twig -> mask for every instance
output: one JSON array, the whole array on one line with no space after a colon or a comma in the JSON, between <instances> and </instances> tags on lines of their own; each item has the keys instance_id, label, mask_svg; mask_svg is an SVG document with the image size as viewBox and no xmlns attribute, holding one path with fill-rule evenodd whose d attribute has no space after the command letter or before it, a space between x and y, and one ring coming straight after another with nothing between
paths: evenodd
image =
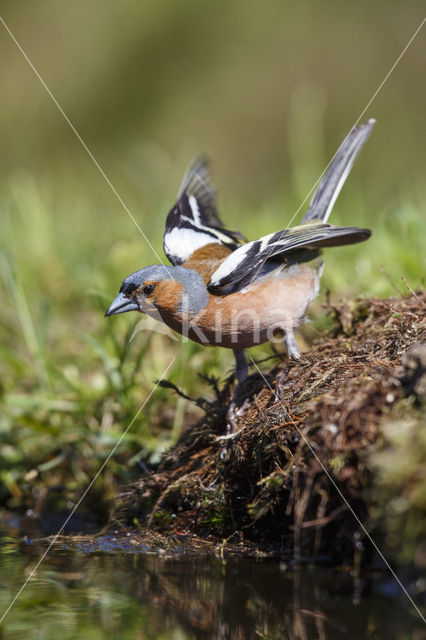
<instances>
[{"instance_id":1,"label":"twig","mask_svg":"<svg viewBox=\"0 0 426 640\"><path fill-rule=\"evenodd\" d=\"M420 300L420 298L413 289L412 289L407 280L404 276L402 276L402 280L405 284L409 290L412 295L418 300Z\"/></svg>"}]
</instances>

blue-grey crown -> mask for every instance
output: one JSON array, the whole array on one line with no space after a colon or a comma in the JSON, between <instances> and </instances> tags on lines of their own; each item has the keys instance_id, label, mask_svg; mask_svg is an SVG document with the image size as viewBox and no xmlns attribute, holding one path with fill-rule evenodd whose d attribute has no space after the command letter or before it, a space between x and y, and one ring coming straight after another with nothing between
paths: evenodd
<instances>
[{"instance_id":1,"label":"blue-grey crown","mask_svg":"<svg viewBox=\"0 0 426 640\"><path fill-rule=\"evenodd\" d=\"M120 292L130 295L135 289L141 286L147 280L158 281L172 279L171 273L174 267L167 267L163 265L152 265L139 270L131 274L124 279L120 288Z\"/></svg>"},{"instance_id":2,"label":"blue-grey crown","mask_svg":"<svg viewBox=\"0 0 426 640\"><path fill-rule=\"evenodd\" d=\"M180 310L188 311L192 316L200 311L207 305L208 299L208 293L204 281L198 273L191 269L179 266L175 267L162 265L152 265L133 273L126 277L121 286L120 292L129 295L137 288L143 285L144 281L151 281L174 280L182 284L186 295L184 300L181 301L181 306Z\"/></svg>"}]
</instances>

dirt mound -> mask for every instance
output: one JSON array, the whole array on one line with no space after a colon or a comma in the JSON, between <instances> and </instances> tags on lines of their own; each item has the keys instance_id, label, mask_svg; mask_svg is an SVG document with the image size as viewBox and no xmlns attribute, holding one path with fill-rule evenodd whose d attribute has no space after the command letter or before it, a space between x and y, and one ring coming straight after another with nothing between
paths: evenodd
<instances>
[{"instance_id":1,"label":"dirt mound","mask_svg":"<svg viewBox=\"0 0 426 640\"><path fill-rule=\"evenodd\" d=\"M424 346L426 342L425 295L423 291L408 298L364 299L351 305L346 302L327 306L333 318L333 329L326 335L320 336L298 363L285 361L265 375L255 365L242 393L238 429L232 438L225 438L225 415L231 392L230 385L216 392L216 402L197 401L205 410L204 418L185 432L176 446L167 453L157 469L124 490L114 509L112 523L153 528L161 533L231 538L240 537L257 543L260 548L273 548L302 557L344 562L353 560L354 548L363 544L359 523L351 511L364 523L369 517L374 470L370 452L383 444L380 425L384 417L400 413L399 404L410 393L420 405L426 387Z\"/></svg>"}]
</instances>

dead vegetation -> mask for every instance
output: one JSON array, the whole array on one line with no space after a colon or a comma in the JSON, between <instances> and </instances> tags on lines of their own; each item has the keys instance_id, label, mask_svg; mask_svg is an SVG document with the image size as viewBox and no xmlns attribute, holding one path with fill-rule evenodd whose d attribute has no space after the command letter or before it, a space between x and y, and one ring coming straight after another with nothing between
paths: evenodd
<instances>
[{"instance_id":1,"label":"dead vegetation","mask_svg":"<svg viewBox=\"0 0 426 640\"><path fill-rule=\"evenodd\" d=\"M424 345L426 341L425 296L424 292L405 298L360 300L352 305L346 302L327 306L333 318L333 329L326 335L320 336L298 363L284 362L264 375L255 366L240 399L243 407L237 433L230 439L224 438L226 406L232 389L216 390L216 402L197 401L205 408L205 418L185 432L176 446L167 453L158 468L124 490L114 507L111 524L154 529L161 533L254 541L260 549L275 549L300 557L341 563L353 561L354 549L362 547L360 526L353 514L374 529L371 512L375 507L373 454L387 446L380 424L407 411L404 398L411 394L410 408L424 400L425 378Z\"/></svg>"}]
</instances>

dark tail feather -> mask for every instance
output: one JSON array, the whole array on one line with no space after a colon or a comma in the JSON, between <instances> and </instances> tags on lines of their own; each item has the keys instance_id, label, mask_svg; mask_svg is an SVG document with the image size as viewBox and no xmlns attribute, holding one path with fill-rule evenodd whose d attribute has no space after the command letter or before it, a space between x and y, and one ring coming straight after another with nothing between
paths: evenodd
<instances>
[{"instance_id":1,"label":"dark tail feather","mask_svg":"<svg viewBox=\"0 0 426 640\"><path fill-rule=\"evenodd\" d=\"M315 220L320 220L326 223L336 199L361 149L369 136L376 121L371 118L367 123L360 125L354 127L347 136L338 150L330 165L313 196L308 210L303 218L302 223L306 223Z\"/></svg>"}]
</instances>

